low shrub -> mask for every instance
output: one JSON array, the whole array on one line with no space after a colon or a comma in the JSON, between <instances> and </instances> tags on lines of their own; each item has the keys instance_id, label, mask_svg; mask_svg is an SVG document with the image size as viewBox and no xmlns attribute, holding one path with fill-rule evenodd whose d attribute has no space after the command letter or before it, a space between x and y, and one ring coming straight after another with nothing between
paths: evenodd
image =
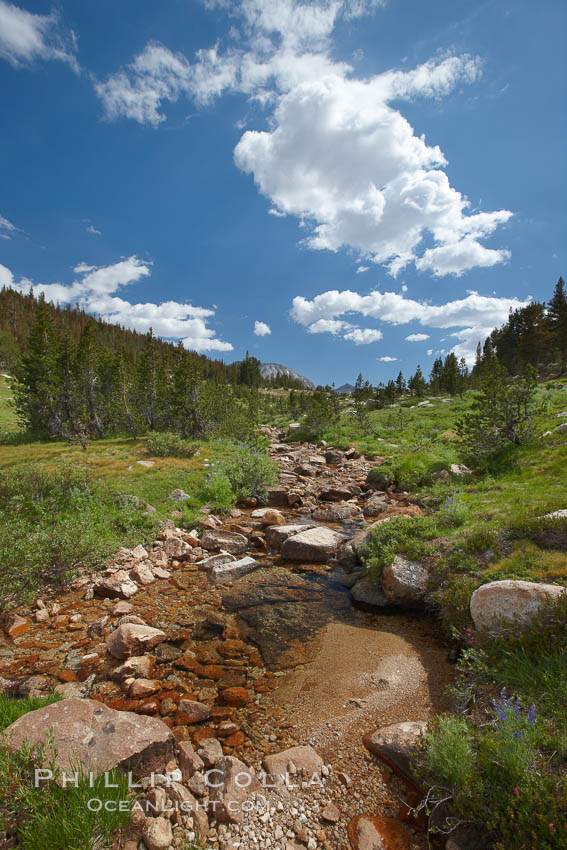
<instances>
[{"instance_id":1,"label":"low shrub","mask_svg":"<svg viewBox=\"0 0 567 850\"><path fill-rule=\"evenodd\" d=\"M278 479L278 467L263 450L255 450L246 446L238 446L227 460L223 461L219 466L219 472L227 478L235 494L240 498L249 497L262 497L267 487L275 484Z\"/></svg>"},{"instance_id":2,"label":"low shrub","mask_svg":"<svg viewBox=\"0 0 567 850\"><path fill-rule=\"evenodd\" d=\"M226 512L231 508L235 500L235 494L228 476L223 472L219 470L215 470L208 476L203 495L207 503L212 510L219 513Z\"/></svg>"},{"instance_id":3,"label":"low shrub","mask_svg":"<svg viewBox=\"0 0 567 850\"><path fill-rule=\"evenodd\" d=\"M155 432L148 435L146 439L146 450L149 455L157 457L177 457L184 458L193 456L199 448L193 442L183 439L177 434L170 432Z\"/></svg>"},{"instance_id":4,"label":"low shrub","mask_svg":"<svg viewBox=\"0 0 567 850\"><path fill-rule=\"evenodd\" d=\"M378 524L371 532L364 548L364 562L372 578L377 581L381 577L383 568L394 561L396 554L401 554L412 560L417 560L431 553L432 549L429 541L438 536L439 532L435 519L431 517L408 517L400 516L392 519L385 523Z\"/></svg>"}]
</instances>

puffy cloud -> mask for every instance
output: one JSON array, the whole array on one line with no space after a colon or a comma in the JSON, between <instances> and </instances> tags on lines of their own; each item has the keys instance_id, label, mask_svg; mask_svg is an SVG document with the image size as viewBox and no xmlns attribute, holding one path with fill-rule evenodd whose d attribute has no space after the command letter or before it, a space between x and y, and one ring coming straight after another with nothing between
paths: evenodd
<instances>
[{"instance_id":1,"label":"puffy cloud","mask_svg":"<svg viewBox=\"0 0 567 850\"><path fill-rule=\"evenodd\" d=\"M378 361L383 362L392 362L397 361L398 358L391 356L386 355L378 358L377 359Z\"/></svg>"},{"instance_id":2,"label":"puffy cloud","mask_svg":"<svg viewBox=\"0 0 567 850\"><path fill-rule=\"evenodd\" d=\"M103 320L144 332L152 328L156 335L169 339L181 340L186 348L198 351L233 351L232 344L217 338L214 329L207 326L207 320L215 315L215 310L168 300L159 304L150 302L142 303L133 303L114 295L120 288L134 283L151 274L150 264L145 263L134 255L108 266L96 267L81 263L74 267L75 273L83 276L69 285L57 283L47 284L34 284L28 279L24 278L16 282L11 271L4 266L0 266L0 284L26 293L32 285L36 295L44 293L46 300L62 303L79 303L87 312L99 315Z\"/></svg>"},{"instance_id":3,"label":"puffy cloud","mask_svg":"<svg viewBox=\"0 0 567 850\"><path fill-rule=\"evenodd\" d=\"M370 269L369 268L368 266L367 266L361 265L357 267L356 272L358 274L362 273Z\"/></svg>"},{"instance_id":4,"label":"puffy cloud","mask_svg":"<svg viewBox=\"0 0 567 850\"><path fill-rule=\"evenodd\" d=\"M531 300L480 295L473 290L464 298L446 302L440 305L434 305L408 298L399 293L374 291L365 296L350 290L332 290L319 294L311 301L301 296L295 296L290 313L293 319L312 333L328 331L334 333L344 331L345 321L340 316L358 314L394 325L402 325L417 320L422 326L434 328L461 328L450 335L459 340L452 350L459 357L464 357L470 363L473 359L477 343L484 340L494 328L506 323L510 311L526 305ZM344 334L344 338L357 342L370 341L369 334L381 334L381 331L362 331L357 328ZM430 334L411 334L405 338L410 341L428 340Z\"/></svg>"},{"instance_id":5,"label":"puffy cloud","mask_svg":"<svg viewBox=\"0 0 567 850\"><path fill-rule=\"evenodd\" d=\"M460 275L474 267L488 267L509 260L508 249L487 247L480 242L511 218L512 211L470 212L469 200L451 184L443 168L448 164L441 149L416 133L398 107L415 97L442 98L460 86L475 84L483 73L480 58L466 54L438 57L409 70L394 69L358 80L349 64L332 59L332 33L338 21L374 12L379 0L240 0L212 0L207 5L224 7L238 24L230 47L223 50L219 44L197 51L192 60L157 43L149 43L132 62L94 85L109 118L124 116L155 127L165 119L163 105L184 95L203 105L225 92L242 92L270 111L267 129L245 131L233 152L236 166L252 175L259 191L271 200L270 215L295 215L308 230L304 243L312 249L335 251L346 248L357 252L362 272L369 262L386 265L393 276L410 264L435 276ZM432 236L433 246L425 248L424 236Z\"/></svg>"},{"instance_id":6,"label":"puffy cloud","mask_svg":"<svg viewBox=\"0 0 567 850\"><path fill-rule=\"evenodd\" d=\"M353 341L356 345L367 344L377 341L383 338L381 330L356 328L344 334L345 339Z\"/></svg>"},{"instance_id":7,"label":"puffy cloud","mask_svg":"<svg viewBox=\"0 0 567 850\"><path fill-rule=\"evenodd\" d=\"M91 224L89 224L86 228L87 233L94 235L102 235L100 230L96 228Z\"/></svg>"},{"instance_id":8,"label":"puffy cloud","mask_svg":"<svg viewBox=\"0 0 567 850\"><path fill-rule=\"evenodd\" d=\"M61 27L58 14L54 11L49 15L34 14L4 0L0 0L0 56L18 69L38 59L63 61L69 64L74 70L78 71L76 56L76 39L73 31L66 31Z\"/></svg>"},{"instance_id":9,"label":"puffy cloud","mask_svg":"<svg viewBox=\"0 0 567 850\"><path fill-rule=\"evenodd\" d=\"M268 324L261 321L255 321L253 333L257 336L265 336L271 334L271 329Z\"/></svg>"}]
</instances>

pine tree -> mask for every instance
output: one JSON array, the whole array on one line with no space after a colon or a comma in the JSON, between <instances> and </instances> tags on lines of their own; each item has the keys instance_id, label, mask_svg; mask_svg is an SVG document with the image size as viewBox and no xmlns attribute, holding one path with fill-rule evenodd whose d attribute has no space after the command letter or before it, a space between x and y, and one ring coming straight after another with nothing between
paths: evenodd
<instances>
[{"instance_id":1,"label":"pine tree","mask_svg":"<svg viewBox=\"0 0 567 850\"><path fill-rule=\"evenodd\" d=\"M40 299L35 319L30 330L26 347L14 370L14 380L12 384L15 405L20 423L33 435L39 437L61 437L63 425L59 412L60 383L57 367L57 344L51 316L44 299Z\"/></svg>"},{"instance_id":2,"label":"pine tree","mask_svg":"<svg viewBox=\"0 0 567 850\"><path fill-rule=\"evenodd\" d=\"M562 370L564 370L567 362L567 296L563 279L560 277L555 287L554 294L547 306L547 318L551 333L553 350L559 353Z\"/></svg>"}]
</instances>

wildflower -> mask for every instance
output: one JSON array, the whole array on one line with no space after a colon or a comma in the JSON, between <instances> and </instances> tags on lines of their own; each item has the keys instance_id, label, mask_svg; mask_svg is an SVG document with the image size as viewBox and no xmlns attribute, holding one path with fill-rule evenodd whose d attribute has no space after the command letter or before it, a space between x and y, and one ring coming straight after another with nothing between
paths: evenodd
<instances>
[{"instance_id":1,"label":"wildflower","mask_svg":"<svg viewBox=\"0 0 567 850\"><path fill-rule=\"evenodd\" d=\"M513 737L516 739L521 739L522 737L522 733L518 731L517 731L513 733Z\"/></svg>"},{"instance_id":2,"label":"wildflower","mask_svg":"<svg viewBox=\"0 0 567 850\"><path fill-rule=\"evenodd\" d=\"M550 822L549 827L552 832L555 832L556 830L555 826L552 822L551 824Z\"/></svg>"},{"instance_id":3,"label":"wildflower","mask_svg":"<svg viewBox=\"0 0 567 850\"><path fill-rule=\"evenodd\" d=\"M536 709L534 704L532 704L528 710L527 715L528 722L533 726L534 724L535 726L536 713Z\"/></svg>"},{"instance_id":4,"label":"wildflower","mask_svg":"<svg viewBox=\"0 0 567 850\"><path fill-rule=\"evenodd\" d=\"M514 787L513 791L515 796L518 797L519 797L519 791L518 787Z\"/></svg>"}]
</instances>

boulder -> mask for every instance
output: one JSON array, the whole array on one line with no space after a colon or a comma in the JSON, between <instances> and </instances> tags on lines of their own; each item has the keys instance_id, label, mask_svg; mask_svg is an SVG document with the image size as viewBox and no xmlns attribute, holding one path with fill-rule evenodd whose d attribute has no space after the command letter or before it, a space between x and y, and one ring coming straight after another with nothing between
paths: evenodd
<instances>
[{"instance_id":1,"label":"boulder","mask_svg":"<svg viewBox=\"0 0 567 850\"><path fill-rule=\"evenodd\" d=\"M380 588L373 585L367 576L358 580L351 589L351 596L354 601L362 605L377 609L388 607L391 603Z\"/></svg>"},{"instance_id":2,"label":"boulder","mask_svg":"<svg viewBox=\"0 0 567 850\"><path fill-rule=\"evenodd\" d=\"M166 635L163 631L144 625L132 623L123 623L109 635L106 642L107 650L114 658L125 659L133 655L143 654L153 648L166 639Z\"/></svg>"},{"instance_id":3,"label":"boulder","mask_svg":"<svg viewBox=\"0 0 567 850\"><path fill-rule=\"evenodd\" d=\"M286 539L281 546L281 554L284 559L297 561L314 562L326 562L334 555L338 545L345 540L344 536L330 529L323 527L316 527L302 532Z\"/></svg>"},{"instance_id":4,"label":"boulder","mask_svg":"<svg viewBox=\"0 0 567 850\"><path fill-rule=\"evenodd\" d=\"M358 558L350 541L347 541L339 545L336 552L336 560L339 565L345 567L355 567L359 562Z\"/></svg>"},{"instance_id":5,"label":"boulder","mask_svg":"<svg viewBox=\"0 0 567 850\"><path fill-rule=\"evenodd\" d=\"M392 474L387 470L383 469L379 466L372 468L368 473L366 479L366 484L373 489L378 490L385 490L392 482Z\"/></svg>"},{"instance_id":6,"label":"boulder","mask_svg":"<svg viewBox=\"0 0 567 850\"><path fill-rule=\"evenodd\" d=\"M567 519L567 509L560 509L555 511L554 511L544 515L543 518L552 519L559 519L563 518Z\"/></svg>"},{"instance_id":7,"label":"boulder","mask_svg":"<svg viewBox=\"0 0 567 850\"><path fill-rule=\"evenodd\" d=\"M56 766L70 773L78 763L97 775L116 767L133 770L139 777L154 771L163 771L173 755L174 739L170 730L162 720L125 711L114 710L95 700L71 698L25 714L8 727L4 733L5 744L12 750L20 748L25 740L32 746L43 745L51 737L56 754Z\"/></svg>"},{"instance_id":8,"label":"boulder","mask_svg":"<svg viewBox=\"0 0 567 850\"><path fill-rule=\"evenodd\" d=\"M310 745L303 745L290 748L278 753L265 756L262 763L264 768L267 773L274 777L284 777L288 774L304 771L311 778L313 774L320 775L324 763L322 758L318 754Z\"/></svg>"},{"instance_id":9,"label":"boulder","mask_svg":"<svg viewBox=\"0 0 567 850\"><path fill-rule=\"evenodd\" d=\"M207 571L211 570L214 567L221 566L236 561L236 557L229 553L214 555L196 562L196 565L201 569Z\"/></svg>"},{"instance_id":10,"label":"boulder","mask_svg":"<svg viewBox=\"0 0 567 850\"><path fill-rule=\"evenodd\" d=\"M472 475L472 472L466 465L462 464L452 463L449 468L449 472L454 476L459 477L470 475Z\"/></svg>"},{"instance_id":11,"label":"boulder","mask_svg":"<svg viewBox=\"0 0 567 850\"><path fill-rule=\"evenodd\" d=\"M418 562L411 561L398 554L392 563L384 567L382 575L382 588L387 598L391 603L405 607L421 607L426 593L429 575L428 571Z\"/></svg>"},{"instance_id":12,"label":"boulder","mask_svg":"<svg viewBox=\"0 0 567 850\"><path fill-rule=\"evenodd\" d=\"M385 495L381 494L375 494L364 504L363 512L365 517L372 517L377 516L384 512L387 508L389 503Z\"/></svg>"},{"instance_id":13,"label":"boulder","mask_svg":"<svg viewBox=\"0 0 567 850\"><path fill-rule=\"evenodd\" d=\"M129 599L137 592L138 588L137 584L133 581L125 570L118 570L110 576L96 580L94 587L94 595L104 598L116 598Z\"/></svg>"},{"instance_id":14,"label":"boulder","mask_svg":"<svg viewBox=\"0 0 567 850\"><path fill-rule=\"evenodd\" d=\"M132 569L131 576L138 584L145 585L153 583L155 579L151 565L149 562L142 562Z\"/></svg>"},{"instance_id":15,"label":"boulder","mask_svg":"<svg viewBox=\"0 0 567 850\"><path fill-rule=\"evenodd\" d=\"M562 423L554 428L553 431L555 433L562 434L566 434L567 432L567 423Z\"/></svg>"},{"instance_id":16,"label":"boulder","mask_svg":"<svg viewBox=\"0 0 567 850\"><path fill-rule=\"evenodd\" d=\"M325 459L327 464L335 466L340 466L344 461L344 455L342 451L334 449L325 452Z\"/></svg>"},{"instance_id":17,"label":"boulder","mask_svg":"<svg viewBox=\"0 0 567 850\"><path fill-rule=\"evenodd\" d=\"M225 550L232 554L240 554L244 553L248 545L247 538L243 535L239 533L214 529L216 530L206 530L203 535L200 542L201 547L208 551L214 551Z\"/></svg>"},{"instance_id":18,"label":"boulder","mask_svg":"<svg viewBox=\"0 0 567 850\"><path fill-rule=\"evenodd\" d=\"M166 850L171 844L173 840L173 834L171 825L169 820L162 816L147 818L144 823L143 832L144 843L149 850Z\"/></svg>"},{"instance_id":19,"label":"boulder","mask_svg":"<svg viewBox=\"0 0 567 850\"><path fill-rule=\"evenodd\" d=\"M178 741L178 762L182 775L183 781L187 781L197 772L204 768L204 762L195 751L190 741Z\"/></svg>"},{"instance_id":20,"label":"boulder","mask_svg":"<svg viewBox=\"0 0 567 850\"><path fill-rule=\"evenodd\" d=\"M427 725L424 721L407 721L380 728L364 736L363 743L368 750L383 761L413 788L420 790L411 768L411 762L421 737L425 733Z\"/></svg>"},{"instance_id":21,"label":"boulder","mask_svg":"<svg viewBox=\"0 0 567 850\"><path fill-rule=\"evenodd\" d=\"M213 566L209 573L210 579L215 583L230 581L255 570L260 568L261 564L251 557L244 558L220 565Z\"/></svg>"},{"instance_id":22,"label":"boulder","mask_svg":"<svg viewBox=\"0 0 567 850\"><path fill-rule=\"evenodd\" d=\"M287 539L301 532L315 527L315 524L291 524L289 525L277 526L269 527L266 531L265 536L268 543L274 548L279 549L282 543Z\"/></svg>"},{"instance_id":23,"label":"boulder","mask_svg":"<svg viewBox=\"0 0 567 850\"><path fill-rule=\"evenodd\" d=\"M272 526L281 526L285 525L285 518L281 512L272 508L263 508L254 510L251 514L252 519L259 519L263 527Z\"/></svg>"},{"instance_id":24,"label":"boulder","mask_svg":"<svg viewBox=\"0 0 567 850\"><path fill-rule=\"evenodd\" d=\"M112 671L111 678L119 680L132 677L137 678L149 678L153 669L154 663L154 658L148 654L143 656L135 656L130 658L121 665Z\"/></svg>"},{"instance_id":25,"label":"boulder","mask_svg":"<svg viewBox=\"0 0 567 850\"><path fill-rule=\"evenodd\" d=\"M212 812L219 823L239 823L243 821L246 815L242 805L250 794L261 790L261 786L251 769L236 757L228 756L220 759L216 762L209 789L209 797Z\"/></svg>"},{"instance_id":26,"label":"boulder","mask_svg":"<svg viewBox=\"0 0 567 850\"><path fill-rule=\"evenodd\" d=\"M266 496L269 506L288 506L288 496L287 489L283 488L267 488L266 492Z\"/></svg>"},{"instance_id":27,"label":"boulder","mask_svg":"<svg viewBox=\"0 0 567 850\"><path fill-rule=\"evenodd\" d=\"M190 495L186 493L181 489L177 488L172 491L169 495L169 498L179 501L184 501L190 499Z\"/></svg>"},{"instance_id":28,"label":"boulder","mask_svg":"<svg viewBox=\"0 0 567 850\"><path fill-rule=\"evenodd\" d=\"M320 493L319 498L321 501L338 502L350 499L352 496L350 489L335 487L324 490Z\"/></svg>"},{"instance_id":29,"label":"boulder","mask_svg":"<svg viewBox=\"0 0 567 850\"><path fill-rule=\"evenodd\" d=\"M215 764L223 755L222 744L215 738L208 738L203 740L198 751L198 755L201 759L207 768L212 768Z\"/></svg>"},{"instance_id":30,"label":"boulder","mask_svg":"<svg viewBox=\"0 0 567 850\"><path fill-rule=\"evenodd\" d=\"M567 588L557 585L514 580L504 580L487 583L475 590L470 600L470 612L476 629L487 629L495 634L507 627L527 624L537 616L543 606L558 599L567 592Z\"/></svg>"},{"instance_id":31,"label":"boulder","mask_svg":"<svg viewBox=\"0 0 567 850\"><path fill-rule=\"evenodd\" d=\"M211 714L211 708L206 704L196 701L188 699L181 699L178 704L178 708L175 720L176 725L189 725L203 721L209 718Z\"/></svg>"},{"instance_id":32,"label":"boulder","mask_svg":"<svg viewBox=\"0 0 567 850\"><path fill-rule=\"evenodd\" d=\"M356 518L360 518L361 513L358 505L352 504L335 504L324 507L320 507L314 510L312 515L315 520L324 522L337 523Z\"/></svg>"}]
</instances>

